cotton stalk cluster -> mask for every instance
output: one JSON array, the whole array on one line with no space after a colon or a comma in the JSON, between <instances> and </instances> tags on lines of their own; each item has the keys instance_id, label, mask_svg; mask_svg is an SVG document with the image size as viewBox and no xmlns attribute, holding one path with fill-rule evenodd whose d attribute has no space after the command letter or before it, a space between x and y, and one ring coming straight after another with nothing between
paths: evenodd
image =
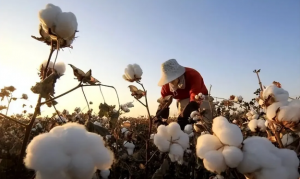
<instances>
[{"instance_id":1,"label":"cotton stalk cluster","mask_svg":"<svg viewBox=\"0 0 300 179\"><path fill-rule=\"evenodd\" d=\"M160 125L157 129L157 134L154 135L154 143L158 149L162 152L168 152L169 154L169 158L170 158L172 162L176 162L180 164L184 163L183 162L183 158L184 152L188 147L189 149L189 136L181 130L180 125L176 122L172 122L166 126L164 125Z\"/></svg>"},{"instance_id":2,"label":"cotton stalk cluster","mask_svg":"<svg viewBox=\"0 0 300 179\"><path fill-rule=\"evenodd\" d=\"M289 149L280 149L275 147L267 138L254 136L255 137L250 137L244 140L243 145L243 159L237 168L238 171L246 176L251 179L298 179L299 176L298 171L299 160L295 152Z\"/></svg>"},{"instance_id":3,"label":"cotton stalk cluster","mask_svg":"<svg viewBox=\"0 0 300 179\"><path fill-rule=\"evenodd\" d=\"M73 42L78 25L76 16L71 12L62 12L61 8L52 4L47 4L45 8L39 11L39 16L40 22L43 32L47 34L48 36L53 37L50 35L54 35L60 39L62 39L66 40L69 45Z\"/></svg>"},{"instance_id":4,"label":"cotton stalk cluster","mask_svg":"<svg viewBox=\"0 0 300 179\"><path fill-rule=\"evenodd\" d=\"M26 156L24 160L25 166L36 171L36 179L91 179L97 168L98 170L108 170L112 165L114 158L112 151L105 147L104 139L101 136L94 133L87 132L84 126L76 123L68 123L61 126L54 127L49 133L44 133L34 137L27 147L26 152Z\"/></svg>"},{"instance_id":5,"label":"cotton stalk cluster","mask_svg":"<svg viewBox=\"0 0 300 179\"><path fill-rule=\"evenodd\" d=\"M300 120L300 100L296 99L291 101L288 101L289 97L289 93L285 90L276 86L277 85L271 85L264 89L262 97L263 97L265 105L266 111L266 115L268 119L268 120L273 121L293 130L299 132L300 130L298 124Z\"/></svg>"},{"instance_id":6,"label":"cotton stalk cluster","mask_svg":"<svg viewBox=\"0 0 300 179\"><path fill-rule=\"evenodd\" d=\"M124 79L131 82L138 81L140 81L142 76L143 72L141 68L138 64L129 64L125 70L125 74L123 76Z\"/></svg>"},{"instance_id":7,"label":"cotton stalk cluster","mask_svg":"<svg viewBox=\"0 0 300 179\"><path fill-rule=\"evenodd\" d=\"M220 116L214 119L212 128L214 135L208 134L204 134L198 137L197 142L196 149L196 153L199 158L203 160L205 168L210 171L215 173L220 174L225 171L228 167L232 168L236 168L243 159L243 154L240 148L243 140L243 136L240 129L237 125L229 123L225 117Z\"/></svg>"}]
</instances>

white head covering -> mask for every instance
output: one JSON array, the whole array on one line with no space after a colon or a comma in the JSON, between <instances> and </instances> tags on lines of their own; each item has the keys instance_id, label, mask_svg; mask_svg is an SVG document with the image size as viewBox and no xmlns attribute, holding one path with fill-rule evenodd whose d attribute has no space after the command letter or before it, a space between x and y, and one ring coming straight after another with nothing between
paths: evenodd
<instances>
[{"instance_id":1,"label":"white head covering","mask_svg":"<svg viewBox=\"0 0 300 179\"><path fill-rule=\"evenodd\" d=\"M158 86L162 86L168 83L169 83L177 78L178 78L184 74L185 72L185 68L183 66L179 65L177 61L175 59L171 59L165 62L161 65L161 73L162 75L160 80L158 84Z\"/></svg>"}]
</instances>

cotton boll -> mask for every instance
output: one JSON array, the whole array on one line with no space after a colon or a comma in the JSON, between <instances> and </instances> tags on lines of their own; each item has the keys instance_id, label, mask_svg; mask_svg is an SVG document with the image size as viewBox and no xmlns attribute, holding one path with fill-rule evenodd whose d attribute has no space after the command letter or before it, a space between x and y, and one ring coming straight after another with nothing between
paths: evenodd
<instances>
[{"instance_id":1,"label":"cotton boll","mask_svg":"<svg viewBox=\"0 0 300 179\"><path fill-rule=\"evenodd\" d=\"M222 116L220 116L213 119L212 129L214 133L218 134L222 129L223 127L224 129L224 126L229 124L228 120L224 117Z\"/></svg>"},{"instance_id":2,"label":"cotton boll","mask_svg":"<svg viewBox=\"0 0 300 179\"><path fill-rule=\"evenodd\" d=\"M108 179L108 178L110 174L110 170L101 170L100 174L102 179Z\"/></svg>"},{"instance_id":3,"label":"cotton boll","mask_svg":"<svg viewBox=\"0 0 300 179\"><path fill-rule=\"evenodd\" d=\"M26 167L32 169L39 171L50 173L63 170L68 166L70 159L70 157L68 156L63 152L62 145L63 142L60 139L53 135L48 133L44 133L34 137L27 147L26 152L27 153L25 158L24 161Z\"/></svg>"},{"instance_id":4,"label":"cotton boll","mask_svg":"<svg viewBox=\"0 0 300 179\"><path fill-rule=\"evenodd\" d=\"M226 165L230 167L231 168L236 168L243 159L243 155L242 151L238 148L233 146L225 146L222 152L223 155L225 160Z\"/></svg>"},{"instance_id":5,"label":"cotton boll","mask_svg":"<svg viewBox=\"0 0 300 179\"><path fill-rule=\"evenodd\" d=\"M101 123L97 121L96 121L92 124L102 127Z\"/></svg>"},{"instance_id":6,"label":"cotton boll","mask_svg":"<svg viewBox=\"0 0 300 179\"><path fill-rule=\"evenodd\" d=\"M197 111L193 111L190 115L190 117L194 119L196 116L200 116L200 113Z\"/></svg>"},{"instance_id":7,"label":"cotton boll","mask_svg":"<svg viewBox=\"0 0 300 179\"><path fill-rule=\"evenodd\" d=\"M52 4L47 4L45 9L39 11L39 18L43 29L46 33L50 33L48 31L49 28L53 28L55 25L56 18L58 14L62 13L62 11L59 7Z\"/></svg>"},{"instance_id":8,"label":"cotton boll","mask_svg":"<svg viewBox=\"0 0 300 179\"><path fill-rule=\"evenodd\" d=\"M253 154L251 153L243 152L243 159L239 164L237 168L238 171L243 174L250 173L251 173L257 170L261 167L259 161L258 162L256 158L253 158Z\"/></svg>"},{"instance_id":9,"label":"cotton boll","mask_svg":"<svg viewBox=\"0 0 300 179\"><path fill-rule=\"evenodd\" d=\"M197 156L201 159L203 159L206 153L213 150L216 150L222 147L222 145L218 138L216 136L208 134L204 134L204 135L199 136L197 140L196 151Z\"/></svg>"},{"instance_id":10,"label":"cotton boll","mask_svg":"<svg viewBox=\"0 0 300 179\"><path fill-rule=\"evenodd\" d=\"M143 73L143 72L141 68L138 64L133 64L134 73L136 78L141 78L141 77Z\"/></svg>"},{"instance_id":11,"label":"cotton boll","mask_svg":"<svg viewBox=\"0 0 300 179\"><path fill-rule=\"evenodd\" d=\"M169 151L170 145L170 141L167 140L164 136L159 133L158 132L155 136L154 134L154 141L153 141L156 146L161 152L165 152Z\"/></svg>"},{"instance_id":12,"label":"cotton boll","mask_svg":"<svg viewBox=\"0 0 300 179\"><path fill-rule=\"evenodd\" d=\"M171 122L167 127L168 134L172 137L172 140L176 140L179 139L180 134L181 130L181 129L178 123L176 122Z\"/></svg>"},{"instance_id":13,"label":"cotton boll","mask_svg":"<svg viewBox=\"0 0 300 179\"><path fill-rule=\"evenodd\" d=\"M227 167L223 156L221 152L219 151L212 150L212 151L207 152L204 157L203 164L204 162L204 167L208 170L212 172L215 172L219 174L225 171Z\"/></svg>"},{"instance_id":14,"label":"cotton boll","mask_svg":"<svg viewBox=\"0 0 300 179\"><path fill-rule=\"evenodd\" d=\"M263 168L257 175L257 179L288 179L288 174L285 168L283 167L279 167L275 169Z\"/></svg>"},{"instance_id":15,"label":"cotton boll","mask_svg":"<svg viewBox=\"0 0 300 179\"><path fill-rule=\"evenodd\" d=\"M157 134L159 134L164 137L168 140L170 140L171 137L168 132L167 128L168 127L164 125L160 125L157 129Z\"/></svg>"},{"instance_id":16,"label":"cotton boll","mask_svg":"<svg viewBox=\"0 0 300 179\"><path fill-rule=\"evenodd\" d=\"M257 127L258 121L256 119L252 119L254 120L251 120L248 124L249 129L253 132L256 132L256 130L258 126Z\"/></svg>"},{"instance_id":17,"label":"cotton boll","mask_svg":"<svg viewBox=\"0 0 300 179\"><path fill-rule=\"evenodd\" d=\"M37 170L35 179L55 179L53 178L58 179L71 179L65 172L59 171L54 172L50 173L46 172L38 171Z\"/></svg>"},{"instance_id":18,"label":"cotton boll","mask_svg":"<svg viewBox=\"0 0 300 179\"><path fill-rule=\"evenodd\" d=\"M78 24L77 21L76 16L71 12L63 12L59 14L58 14L56 19L56 23L55 32L58 36L64 39L68 39L72 37L75 33L77 29Z\"/></svg>"},{"instance_id":19,"label":"cotton boll","mask_svg":"<svg viewBox=\"0 0 300 179\"><path fill-rule=\"evenodd\" d=\"M283 106L287 106L288 104L288 102L276 102L272 104L267 108L266 113L266 115L269 120L272 120L276 115L276 113L277 109Z\"/></svg>"},{"instance_id":20,"label":"cotton boll","mask_svg":"<svg viewBox=\"0 0 300 179\"><path fill-rule=\"evenodd\" d=\"M193 126L190 124L189 124L185 126L184 131L185 133L189 134L193 132Z\"/></svg>"},{"instance_id":21,"label":"cotton boll","mask_svg":"<svg viewBox=\"0 0 300 179\"><path fill-rule=\"evenodd\" d=\"M124 141L124 143L123 144L126 149L127 149L128 155L132 155L134 150L135 146L132 142Z\"/></svg>"},{"instance_id":22,"label":"cotton boll","mask_svg":"<svg viewBox=\"0 0 300 179\"><path fill-rule=\"evenodd\" d=\"M126 69L125 67L125 73L126 79L130 80L134 80L135 79L134 74L135 76L134 71L133 65L129 64L127 67Z\"/></svg>"},{"instance_id":23,"label":"cotton boll","mask_svg":"<svg viewBox=\"0 0 300 179\"><path fill-rule=\"evenodd\" d=\"M64 62L57 62L56 64L55 62L54 68L57 72L57 73L61 75L65 73L66 69L66 66Z\"/></svg>"},{"instance_id":24,"label":"cotton boll","mask_svg":"<svg viewBox=\"0 0 300 179\"><path fill-rule=\"evenodd\" d=\"M261 132L265 132L266 131L265 120L262 119L258 119L257 121L257 125L259 128Z\"/></svg>"},{"instance_id":25,"label":"cotton boll","mask_svg":"<svg viewBox=\"0 0 300 179\"><path fill-rule=\"evenodd\" d=\"M219 130L216 134L220 141L224 144L225 144L238 147L239 146L240 146L243 141L243 137L242 133L240 129L237 125L232 124L228 124Z\"/></svg>"},{"instance_id":26,"label":"cotton boll","mask_svg":"<svg viewBox=\"0 0 300 179\"><path fill-rule=\"evenodd\" d=\"M254 114L252 117L252 119L258 119L259 115L258 114Z\"/></svg>"},{"instance_id":27,"label":"cotton boll","mask_svg":"<svg viewBox=\"0 0 300 179\"><path fill-rule=\"evenodd\" d=\"M288 105L291 106L300 106L300 100L298 99L293 99L295 100L291 100Z\"/></svg>"},{"instance_id":28,"label":"cotton boll","mask_svg":"<svg viewBox=\"0 0 300 179\"><path fill-rule=\"evenodd\" d=\"M40 66L40 69L43 65L43 69L44 67L45 69L48 62L48 60L45 60L45 62L44 60ZM53 68L54 63L51 61L50 61L48 65L48 68Z\"/></svg>"},{"instance_id":29,"label":"cotton boll","mask_svg":"<svg viewBox=\"0 0 300 179\"><path fill-rule=\"evenodd\" d=\"M285 90L281 88L279 88L275 85L273 84L267 87L263 91L263 98L266 99L269 97L267 96L273 95L277 103L278 102L283 101L287 101L289 97L289 93Z\"/></svg>"},{"instance_id":30,"label":"cotton boll","mask_svg":"<svg viewBox=\"0 0 300 179\"><path fill-rule=\"evenodd\" d=\"M67 123L64 127L65 129L61 135L61 140L66 141L68 142L63 143L64 151L65 149L66 154L71 155L82 152L88 145L87 137L85 128L83 127L85 126L75 123Z\"/></svg>"},{"instance_id":31,"label":"cotton boll","mask_svg":"<svg viewBox=\"0 0 300 179\"><path fill-rule=\"evenodd\" d=\"M80 153L80 154L73 155L70 163L68 169L68 173L71 177L73 179L88 179L92 178L93 175L96 170L95 165L94 167L94 162L92 158L89 154L84 153Z\"/></svg>"},{"instance_id":32,"label":"cotton boll","mask_svg":"<svg viewBox=\"0 0 300 179\"><path fill-rule=\"evenodd\" d=\"M114 157L114 153L110 150L103 146L102 148L99 147L97 151L95 150L92 154L91 152L91 156L93 156L94 161L97 168L97 169L102 170L106 170L110 168L113 163Z\"/></svg>"},{"instance_id":33,"label":"cotton boll","mask_svg":"<svg viewBox=\"0 0 300 179\"><path fill-rule=\"evenodd\" d=\"M173 143L170 147L170 151L169 153L173 155L175 159L175 161L178 161L182 159L183 158L184 150L181 146L182 145L176 144L178 143Z\"/></svg>"},{"instance_id":34,"label":"cotton boll","mask_svg":"<svg viewBox=\"0 0 300 179\"><path fill-rule=\"evenodd\" d=\"M189 143L189 135L188 135L185 133L181 131L179 133L179 139L175 141L180 145L181 145L181 147L185 150L190 146Z\"/></svg>"},{"instance_id":35,"label":"cotton boll","mask_svg":"<svg viewBox=\"0 0 300 179\"><path fill-rule=\"evenodd\" d=\"M300 106L284 106L280 107L280 112L279 110L278 117L277 115L279 121L285 121L294 122L298 122L300 119Z\"/></svg>"},{"instance_id":36,"label":"cotton boll","mask_svg":"<svg viewBox=\"0 0 300 179\"><path fill-rule=\"evenodd\" d=\"M287 134L283 135L283 137L281 139L283 145L286 146L292 143L295 139L293 136L294 135L288 134Z\"/></svg>"}]
</instances>

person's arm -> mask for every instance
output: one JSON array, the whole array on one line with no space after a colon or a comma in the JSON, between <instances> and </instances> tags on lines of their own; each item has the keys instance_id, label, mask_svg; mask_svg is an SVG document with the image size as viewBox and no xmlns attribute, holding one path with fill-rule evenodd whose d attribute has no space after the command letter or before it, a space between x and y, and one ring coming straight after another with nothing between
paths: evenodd
<instances>
[{"instance_id":1,"label":"person's arm","mask_svg":"<svg viewBox=\"0 0 300 179\"><path fill-rule=\"evenodd\" d=\"M196 70L192 70L189 75L187 80L189 80L191 85L191 88L189 92L190 94L190 101L195 101L195 96L201 93L204 95L208 95L208 92L203 79L199 72L197 72Z\"/></svg>"}]
</instances>

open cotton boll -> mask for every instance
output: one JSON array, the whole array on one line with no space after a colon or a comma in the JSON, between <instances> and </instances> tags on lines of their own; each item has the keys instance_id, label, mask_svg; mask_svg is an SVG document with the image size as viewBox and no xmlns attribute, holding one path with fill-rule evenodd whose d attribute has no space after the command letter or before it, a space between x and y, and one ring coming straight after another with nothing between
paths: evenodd
<instances>
[{"instance_id":1,"label":"open cotton boll","mask_svg":"<svg viewBox=\"0 0 300 179\"><path fill-rule=\"evenodd\" d=\"M134 80L135 78L134 69L132 64L130 64L126 67L128 68L125 68L125 74L126 78L130 80Z\"/></svg>"},{"instance_id":2,"label":"open cotton boll","mask_svg":"<svg viewBox=\"0 0 300 179\"><path fill-rule=\"evenodd\" d=\"M295 137L293 137L293 135L288 133L288 134L283 135L281 139L283 145L286 146L290 144L295 141Z\"/></svg>"},{"instance_id":3,"label":"open cotton boll","mask_svg":"<svg viewBox=\"0 0 300 179\"><path fill-rule=\"evenodd\" d=\"M66 69L66 66L64 62L57 62L56 64L55 62L54 69L55 69L57 73L61 75L65 73Z\"/></svg>"},{"instance_id":4,"label":"open cotton boll","mask_svg":"<svg viewBox=\"0 0 300 179\"><path fill-rule=\"evenodd\" d=\"M185 150L188 148L189 148L189 135L185 133L182 131L180 131L179 134L179 139L174 141L177 143Z\"/></svg>"},{"instance_id":5,"label":"open cotton boll","mask_svg":"<svg viewBox=\"0 0 300 179\"><path fill-rule=\"evenodd\" d=\"M69 176L73 179L91 179L96 170L93 159L88 153L80 153L80 154L73 155L71 161L68 167L68 172Z\"/></svg>"},{"instance_id":6,"label":"open cotton boll","mask_svg":"<svg viewBox=\"0 0 300 179\"><path fill-rule=\"evenodd\" d=\"M190 124L189 124L185 126L184 131L185 133L189 134L193 132L193 126Z\"/></svg>"},{"instance_id":7,"label":"open cotton boll","mask_svg":"<svg viewBox=\"0 0 300 179\"><path fill-rule=\"evenodd\" d=\"M134 72L136 78L141 78L141 77L143 73L143 72L141 68L138 64L133 64L133 68Z\"/></svg>"},{"instance_id":8,"label":"open cotton boll","mask_svg":"<svg viewBox=\"0 0 300 179\"><path fill-rule=\"evenodd\" d=\"M275 169L265 168L264 167L261 171L256 174L257 179L270 179L268 178L273 179L288 179L288 175L287 170L283 167L279 167Z\"/></svg>"},{"instance_id":9,"label":"open cotton boll","mask_svg":"<svg viewBox=\"0 0 300 179\"><path fill-rule=\"evenodd\" d=\"M261 119L257 120L258 119L252 119L248 124L249 129L253 132L258 132L255 130L258 130L264 132L266 129L265 122L266 121Z\"/></svg>"},{"instance_id":10,"label":"open cotton boll","mask_svg":"<svg viewBox=\"0 0 300 179\"><path fill-rule=\"evenodd\" d=\"M266 121L262 119L258 119L257 121L257 125L259 128L261 132L265 132L266 130L265 121L266 123Z\"/></svg>"},{"instance_id":11,"label":"open cotton boll","mask_svg":"<svg viewBox=\"0 0 300 179\"><path fill-rule=\"evenodd\" d=\"M92 124L102 127L101 123L97 121L96 121Z\"/></svg>"},{"instance_id":12,"label":"open cotton boll","mask_svg":"<svg viewBox=\"0 0 300 179\"><path fill-rule=\"evenodd\" d=\"M36 174L35 179L55 179L53 178L58 179L72 179L64 172L57 172L47 173L49 172L36 171Z\"/></svg>"},{"instance_id":13,"label":"open cotton boll","mask_svg":"<svg viewBox=\"0 0 300 179\"><path fill-rule=\"evenodd\" d=\"M229 124L228 120L224 117L222 116L220 116L213 119L212 129L214 133L217 133L221 131L224 126Z\"/></svg>"},{"instance_id":14,"label":"open cotton boll","mask_svg":"<svg viewBox=\"0 0 300 179\"><path fill-rule=\"evenodd\" d=\"M280 110L277 117L278 117L278 121L282 121L297 122L300 120L300 106L284 106L280 107Z\"/></svg>"},{"instance_id":15,"label":"open cotton boll","mask_svg":"<svg viewBox=\"0 0 300 179\"><path fill-rule=\"evenodd\" d=\"M219 129L219 131L217 132L214 131L219 139L223 144L225 144L238 147L239 146L240 146L243 141L243 137L242 133L240 129L237 125L228 123L229 124L224 125L223 128Z\"/></svg>"},{"instance_id":16,"label":"open cotton boll","mask_svg":"<svg viewBox=\"0 0 300 179\"><path fill-rule=\"evenodd\" d=\"M101 170L100 173L102 179L108 179L108 178L110 174L110 170Z\"/></svg>"},{"instance_id":17,"label":"open cotton boll","mask_svg":"<svg viewBox=\"0 0 300 179\"><path fill-rule=\"evenodd\" d=\"M288 91L287 91L282 88L278 88L276 85L272 84L272 85L266 87L263 91L263 98L266 99L271 95L273 95L277 103L278 102L283 101L287 101L289 97L289 95Z\"/></svg>"},{"instance_id":18,"label":"open cotton boll","mask_svg":"<svg viewBox=\"0 0 300 179\"><path fill-rule=\"evenodd\" d=\"M180 134L182 131L178 123L176 122L172 122L166 127L169 135L171 136L172 140L176 140L179 139Z\"/></svg>"},{"instance_id":19,"label":"open cotton boll","mask_svg":"<svg viewBox=\"0 0 300 179\"><path fill-rule=\"evenodd\" d=\"M63 13L59 13L56 18L56 21L55 34L64 39L68 39L72 37L75 33L77 29L78 24L77 21L76 16L71 12L61 12Z\"/></svg>"},{"instance_id":20,"label":"open cotton boll","mask_svg":"<svg viewBox=\"0 0 300 179\"><path fill-rule=\"evenodd\" d=\"M272 120L276 115L276 113L277 109L283 106L287 106L288 105L288 101L284 102L276 102L274 103L269 106L268 107L266 111L266 115L269 120Z\"/></svg>"},{"instance_id":21,"label":"open cotton boll","mask_svg":"<svg viewBox=\"0 0 300 179\"><path fill-rule=\"evenodd\" d=\"M127 149L128 155L132 155L134 150L135 146L132 142L124 141L124 143L123 144L126 149Z\"/></svg>"},{"instance_id":22,"label":"open cotton boll","mask_svg":"<svg viewBox=\"0 0 300 179\"><path fill-rule=\"evenodd\" d=\"M48 30L54 27L55 25L56 18L58 14L62 13L62 12L61 8L52 4L47 4L45 9L40 10L38 15L43 29L46 33L50 33L49 32Z\"/></svg>"},{"instance_id":23,"label":"open cotton boll","mask_svg":"<svg viewBox=\"0 0 300 179\"><path fill-rule=\"evenodd\" d=\"M203 159L206 153L213 150L216 150L222 147L222 145L218 138L216 136L209 134L204 134L200 136L199 136L197 140L196 149L196 155L201 159Z\"/></svg>"},{"instance_id":24,"label":"open cotton boll","mask_svg":"<svg viewBox=\"0 0 300 179\"><path fill-rule=\"evenodd\" d=\"M40 66L40 69L43 65L43 68L46 68L47 62L48 64L48 60L46 60L42 62ZM51 61L50 61L48 65L48 68L53 68L54 63Z\"/></svg>"},{"instance_id":25,"label":"open cotton boll","mask_svg":"<svg viewBox=\"0 0 300 179\"><path fill-rule=\"evenodd\" d=\"M160 125L157 129L157 134L159 134L168 140L172 139L171 138L171 137L168 132L167 128L168 127L164 125Z\"/></svg>"},{"instance_id":26,"label":"open cotton boll","mask_svg":"<svg viewBox=\"0 0 300 179\"><path fill-rule=\"evenodd\" d=\"M204 157L203 164L204 162L204 167L208 170L212 172L215 172L219 174L225 171L227 167L223 156L222 153L222 152L214 150L207 152Z\"/></svg>"},{"instance_id":27,"label":"open cotton boll","mask_svg":"<svg viewBox=\"0 0 300 179\"><path fill-rule=\"evenodd\" d=\"M231 168L236 168L243 159L243 153L239 148L232 146L224 146L224 148L222 152L223 155L225 160L226 165L230 167Z\"/></svg>"},{"instance_id":28,"label":"open cotton boll","mask_svg":"<svg viewBox=\"0 0 300 179\"><path fill-rule=\"evenodd\" d=\"M167 140L162 134L158 133L154 135L154 141L153 141L157 148L162 152L168 152L170 147L170 141Z\"/></svg>"},{"instance_id":29,"label":"open cotton boll","mask_svg":"<svg viewBox=\"0 0 300 179\"><path fill-rule=\"evenodd\" d=\"M68 165L70 161L70 157L64 153L62 146L63 141L60 140L57 136L47 133L43 133L33 138L27 147L26 152L27 153L25 158L24 161L26 167L38 171L49 173L63 171Z\"/></svg>"},{"instance_id":30,"label":"open cotton boll","mask_svg":"<svg viewBox=\"0 0 300 179\"><path fill-rule=\"evenodd\" d=\"M184 152L184 149L181 147L182 146L176 143L174 143L170 146L170 150L169 154L173 155L175 160L175 161L179 161L182 160ZM172 158L173 157L169 158L172 159Z\"/></svg>"}]
</instances>

